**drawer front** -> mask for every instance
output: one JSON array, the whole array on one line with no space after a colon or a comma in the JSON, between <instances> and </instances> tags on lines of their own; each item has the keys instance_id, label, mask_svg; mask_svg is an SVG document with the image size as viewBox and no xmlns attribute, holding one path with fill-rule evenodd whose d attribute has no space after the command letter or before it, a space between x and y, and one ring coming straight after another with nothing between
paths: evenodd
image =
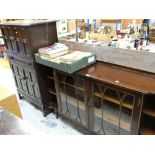
<instances>
[{"instance_id":1,"label":"drawer front","mask_svg":"<svg viewBox=\"0 0 155 155\"><path fill-rule=\"evenodd\" d=\"M26 58L24 57L30 58L28 57L32 58L32 52L30 46L30 44L28 38L27 28L23 27L11 26L3 26L1 27L2 33L2 35L8 52L8 54L13 55L17 57L21 57Z\"/></svg>"},{"instance_id":2,"label":"drawer front","mask_svg":"<svg viewBox=\"0 0 155 155\"><path fill-rule=\"evenodd\" d=\"M13 30L14 28L14 33L16 38L25 39L29 38L28 37L28 33L26 28L24 27L14 27Z\"/></svg>"},{"instance_id":3,"label":"drawer front","mask_svg":"<svg viewBox=\"0 0 155 155\"><path fill-rule=\"evenodd\" d=\"M3 26L2 25L1 30L3 37L8 37L9 36L8 27L7 26Z\"/></svg>"},{"instance_id":4,"label":"drawer front","mask_svg":"<svg viewBox=\"0 0 155 155\"><path fill-rule=\"evenodd\" d=\"M41 99L40 95L39 88L37 80L36 75L33 64L32 63L28 63L24 62L23 63L15 60L9 59L10 63L13 74L17 88L21 93L22 91L24 96L24 94L35 100Z\"/></svg>"},{"instance_id":5,"label":"drawer front","mask_svg":"<svg viewBox=\"0 0 155 155\"><path fill-rule=\"evenodd\" d=\"M27 28L26 27L12 26L3 26L1 27L2 33L2 35L5 37L17 38L24 39L28 39L28 35Z\"/></svg>"},{"instance_id":6,"label":"drawer front","mask_svg":"<svg viewBox=\"0 0 155 155\"><path fill-rule=\"evenodd\" d=\"M24 58L24 59L28 58L32 58L32 54L30 46L28 41L27 40L23 41L25 40L16 39L12 39L5 37L4 40L6 47L8 50L7 49L8 55L14 55L15 57Z\"/></svg>"},{"instance_id":7,"label":"drawer front","mask_svg":"<svg viewBox=\"0 0 155 155\"><path fill-rule=\"evenodd\" d=\"M9 25L7 28L9 36L9 37L14 38L15 37L15 33L13 27L9 27Z\"/></svg>"}]
</instances>

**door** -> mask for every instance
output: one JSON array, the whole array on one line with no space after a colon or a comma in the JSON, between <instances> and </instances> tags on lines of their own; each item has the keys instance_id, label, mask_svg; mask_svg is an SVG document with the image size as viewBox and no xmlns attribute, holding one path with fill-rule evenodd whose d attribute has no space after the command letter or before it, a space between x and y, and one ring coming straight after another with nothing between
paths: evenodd
<instances>
[{"instance_id":1,"label":"door","mask_svg":"<svg viewBox=\"0 0 155 155\"><path fill-rule=\"evenodd\" d=\"M24 62L20 62L16 60L10 59L10 63L13 74L18 91L18 92L23 94L23 96L25 95L35 100L40 100L40 94L38 85L36 75L33 64L31 63ZM39 102L38 103L39 105Z\"/></svg>"},{"instance_id":2,"label":"door","mask_svg":"<svg viewBox=\"0 0 155 155\"><path fill-rule=\"evenodd\" d=\"M137 132L133 132L132 128L133 126L133 120L135 121L133 113L135 105L136 100L136 96L130 92L124 91L114 87L98 83L93 83L93 117L94 121L93 127L93 131L98 134L117 135L117 134L124 135L133 134Z\"/></svg>"},{"instance_id":3,"label":"door","mask_svg":"<svg viewBox=\"0 0 155 155\"><path fill-rule=\"evenodd\" d=\"M84 98L85 94L85 90L84 87L85 83L84 79L83 79L79 77L67 74L60 72L56 72L58 78L57 82L58 82L57 86L59 87L58 90L59 101L58 105L59 113L60 113L68 118L81 125L86 127L86 106Z\"/></svg>"}]
</instances>

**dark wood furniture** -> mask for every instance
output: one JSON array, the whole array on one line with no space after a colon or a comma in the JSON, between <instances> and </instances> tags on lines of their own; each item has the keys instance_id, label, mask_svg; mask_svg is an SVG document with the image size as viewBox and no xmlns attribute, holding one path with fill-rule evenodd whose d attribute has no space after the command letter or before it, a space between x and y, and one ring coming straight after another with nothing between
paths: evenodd
<instances>
[{"instance_id":1,"label":"dark wood furniture","mask_svg":"<svg viewBox=\"0 0 155 155\"><path fill-rule=\"evenodd\" d=\"M2 32L2 38L4 39L5 45L7 49L8 58L11 66L12 71L15 81L19 95L24 97L27 100L32 103L43 111L46 116L46 106L42 106L45 105L47 103L43 104L44 100L44 92L41 92L40 88L39 87L39 79L34 59L34 54L37 52L38 48L48 46L53 44L59 40L57 40L56 21L46 20L32 20L28 22L25 22L21 20L19 21L13 21L5 23L0 23L0 29Z\"/></svg>"},{"instance_id":2,"label":"dark wood furniture","mask_svg":"<svg viewBox=\"0 0 155 155\"><path fill-rule=\"evenodd\" d=\"M155 122L155 75L148 73L107 63L97 62L96 64L92 65L81 70L73 74L67 74L47 67L37 63L38 68L40 68L40 73L42 76L42 83L45 89L43 90L47 93L46 100L50 106L54 108L60 115L74 122L79 126L83 127L93 133L98 134L151 134L155 133L154 120Z\"/></svg>"},{"instance_id":3,"label":"dark wood furniture","mask_svg":"<svg viewBox=\"0 0 155 155\"><path fill-rule=\"evenodd\" d=\"M149 32L149 39L148 37L149 41L154 42L155 42L155 29L153 28L154 29L150 29Z\"/></svg>"},{"instance_id":4,"label":"dark wood furniture","mask_svg":"<svg viewBox=\"0 0 155 155\"><path fill-rule=\"evenodd\" d=\"M0 108L0 135L39 135L42 133L40 132L36 129L31 126L18 117L6 110L1 107Z\"/></svg>"}]
</instances>

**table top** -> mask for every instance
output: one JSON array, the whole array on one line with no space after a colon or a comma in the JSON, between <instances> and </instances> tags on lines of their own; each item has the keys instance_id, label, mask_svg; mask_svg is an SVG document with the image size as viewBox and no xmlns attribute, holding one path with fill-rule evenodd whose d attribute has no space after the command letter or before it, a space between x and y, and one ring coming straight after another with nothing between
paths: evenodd
<instances>
[{"instance_id":1,"label":"table top","mask_svg":"<svg viewBox=\"0 0 155 155\"><path fill-rule=\"evenodd\" d=\"M41 135L41 133L36 129L31 126L26 122L16 116L8 111L1 107L0 108L0 135Z\"/></svg>"},{"instance_id":2,"label":"table top","mask_svg":"<svg viewBox=\"0 0 155 155\"><path fill-rule=\"evenodd\" d=\"M102 62L97 62L97 63L87 67L83 69L76 73L77 74L81 76L85 76L85 77L89 78L103 82L128 89L133 91L133 90L138 92L146 94L151 93L155 93L155 75L140 71L124 67Z\"/></svg>"},{"instance_id":3,"label":"table top","mask_svg":"<svg viewBox=\"0 0 155 155\"><path fill-rule=\"evenodd\" d=\"M1 23L0 24L1 25L16 26L28 26L42 24L56 22L56 20L40 20L34 19L30 19L28 20L21 20L9 21Z\"/></svg>"}]
</instances>

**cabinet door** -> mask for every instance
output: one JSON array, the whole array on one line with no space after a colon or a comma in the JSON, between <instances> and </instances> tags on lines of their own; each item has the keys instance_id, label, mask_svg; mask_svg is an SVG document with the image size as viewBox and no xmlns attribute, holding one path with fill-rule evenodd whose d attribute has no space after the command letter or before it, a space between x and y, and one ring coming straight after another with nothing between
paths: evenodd
<instances>
[{"instance_id":1,"label":"cabinet door","mask_svg":"<svg viewBox=\"0 0 155 155\"><path fill-rule=\"evenodd\" d=\"M85 81L82 79L76 76L68 75L69 74L64 74L57 72L58 78L59 78L58 83L59 91L58 93L60 100L58 104L59 107L58 108L60 113L77 123L83 126L86 126L86 106L84 98L85 91L84 89Z\"/></svg>"},{"instance_id":2,"label":"cabinet door","mask_svg":"<svg viewBox=\"0 0 155 155\"><path fill-rule=\"evenodd\" d=\"M133 110L135 102L135 96L131 93L106 85L97 83L93 83L93 112L94 118L93 131L97 133L98 134L105 134L112 135L119 134L123 135L123 134L127 135L132 133L131 130L132 126Z\"/></svg>"},{"instance_id":3,"label":"cabinet door","mask_svg":"<svg viewBox=\"0 0 155 155\"><path fill-rule=\"evenodd\" d=\"M35 71L33 67L33 64L29 63L24 63L24 62L22 63L18 61L14 60L10 60L10 63L14 77L15 81L18 91L24 95L28 95L27 96L32 98L32 99L36 100L40 99L40 94L38 85Z\"/></svg>"}]
</instances>

